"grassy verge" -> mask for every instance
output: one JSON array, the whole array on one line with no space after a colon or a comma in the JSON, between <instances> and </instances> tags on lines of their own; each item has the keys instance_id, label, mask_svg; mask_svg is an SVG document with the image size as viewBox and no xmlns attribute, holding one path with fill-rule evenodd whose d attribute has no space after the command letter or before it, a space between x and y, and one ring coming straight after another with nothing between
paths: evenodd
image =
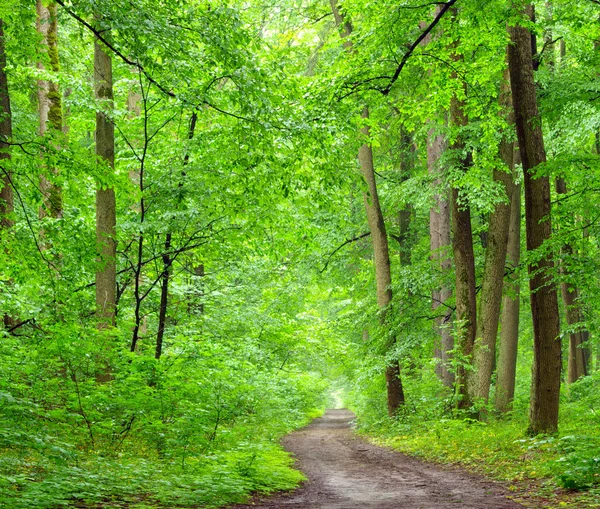
<instances>
[{"instance_id":1,"label":"grassy verge","mask_svg":"<svg viewBox=\"0 0 600 509\"><path fill-rule=\"evenodd\" d=\"M583 427L582 419L570 421L566 415L559 436L528 437L523 433L527 426L527 421L517 419L480 422L469 419L446 419L427 421L406 418L391 424L382 421L360 428L359 432L376 444L390 447L407 454L438 463L458 465L468 470L500 481L513 494L512 498L526 507L553 509L565 508L578 509L600 508L600 430L597 424Z\"/></svg>"}]
</instances>

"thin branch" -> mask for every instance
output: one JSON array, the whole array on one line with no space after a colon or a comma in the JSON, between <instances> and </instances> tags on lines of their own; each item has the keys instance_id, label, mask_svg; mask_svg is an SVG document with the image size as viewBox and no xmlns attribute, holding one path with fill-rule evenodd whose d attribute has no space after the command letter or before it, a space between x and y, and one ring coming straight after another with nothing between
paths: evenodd
<instances>
[{"instance_id":1,"label":"thin branch","mask_svg":"<svg viewBox=\"0 0 600 509\"><path fill-rule=\"evenodd\" d=\"M399 6L399 9L405 9L409 10L420 9L432 6L445 5L445 2L441 2L437 1L439 2L432 2L415 6Z\"/></svg>"},{"instance_id":2,"label":"thin branch","mask_svg":"<svg viewBox=\"0 0 600 509\"><path fill-rule=\"evenodd\" d=\"M438 5L444 5L442 7L434 19L411 45L403 56L387 87L382 90L382 95L388 95L393 85L396 81L407 62L410 57L421 42L436 26L444 15L458 0L449 0L448 2Z\"/></svg>"},{"instance_id":3,"label":"thin branch","mask_svg":"<svg viewBox=\"0 0 600 509\"><path fill-rule=\"evenodd\" d=\"M534 61L539 65L542 61L542 58L544 53L548 46L550 46L554 44L560 40L564 38L562 36L552 40L546 40L541 50L533 56Z\"/></svg>"},{"instance_id":4,"label":"thin branch","mask_svg":"<svg viewBox=\"0 0 600 509\"><path fill-rule=\"evenodd\" d=\"M160 91L169 97L179 100L197 109L201 105L205 105L225 115L251 123L258 123L257 121L225 110L216 106L203 98L198 104L194 104L187 100L178 96L172 91L168 89L151 76L142 64L128 57L103 36L101 31L95 28L75 12L68 8L65 4L64 0L55 0L68 14L94 34L102 43L125 63L139 70L151 84L155 85Z\"/></svg>"},{"instance_id":5,"label":"thin branch","mask_svg":"<svg viewBox=\"0 0 600 509\"><path fill-rule=\"evenodd\" d=\"M34 318L30 318L28 319L23 321L13 326L7 330L7 333L11 333L17 329L29 323L35 323L35 319Z\"/></svg>"},{"instance_id":6,"label":"thin branch","mask_svg":"<svg viewBox=\"0 0 600 509\"><path fill-rule=\"evenodd\" d=\"M351 243L355 242L371 235L371 232L366 232L358 236L348 239L339 246L329 255L327 260L324 266L320 271L320 273L324 273L326 271L331 260L334 255L345 246Z\"/></svg>"}]
</instances>

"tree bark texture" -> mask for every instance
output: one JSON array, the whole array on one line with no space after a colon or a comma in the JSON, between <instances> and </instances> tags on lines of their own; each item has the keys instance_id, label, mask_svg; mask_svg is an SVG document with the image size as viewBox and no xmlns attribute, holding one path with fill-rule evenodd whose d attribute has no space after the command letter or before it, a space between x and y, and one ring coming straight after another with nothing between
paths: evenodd
<instances>
[{"instance_id":1,"label":"tree bark texture","mask_svg":"<svg viewBox=\"0 0 600 509\"><path fill-rule=\"evenodd\" d=\"M514 161L514 145L512 141L502 140L499 147L500 157L506 168L494 169L493 176L494 182L500 185L507 201L498 203L490 217L480 298L480 306L478 315L477 338L475 343L473 360L474 368L470 382L472 386L470 390L473 398L488 401L493 369L495 364L496 344L501 305L511 210L511 201L514 189L513 177ZM500 102L505 115L512 125L513 117L511 112L510 83L507 69L501 88Z\"/></svg>"},{"instance_id":2,"label":"tree bark texture","mask_svg":"<svg viewBox=\"0 0 600 509\"><path fill-rule=\"evenodd\" d=\"M442 280L445 280L445 276L451 269L452 261L449 255L451 248L451 219L449 197L449 192L442 180L442 171L439 162L447 146L445 137L435 133L434 129L430 129L428 136L427 151L428 170L433 179L432 184L435 190L434 199L434 205L430 210L430 248L436 268L440 271ZM452 309L443 305L452 295L452 289L445 284L440 288L432 291L432 309L437 312L441 306L442 312L435 317L434 328L436 335L435 357L439 361L436 365L436 373L446 387L453 387L454 381L454 374L451 368L451 352L454 347L454 339L451 331Z\"/></svg>"},{"instance_id":3,"label":"tree bark texture","mask_svg":"<svg viewBox=\"0 0 600 509\"><path fill-rule=\"evenodd\" d=\"M519 278L516 270L520 263L520 243L521 207L521 186L517 185L512 193L511 205L510 222L507 245L507 267L509 271L508 279L505 284L505 293L502 304L501 329L497 368L497 378L495 396L495 408L502 413L511 410L515 387L518 344L520 297L520 287Z\"/></svg>"},{"instance_id":4,"label":"tree bark texture","mask_svg":"<svg viewBox=\"0 0 600 509\"><path fill-rule=\"evenodd\" d=\"M442 281L446 281L446 276L452 268L452 260L450 256L452 242L451 233L450 193L443 180L443 170L440 164L441 157L447 149L447 137L437 132L433 126L428 132L427 143L427 158L428 172L432 179L432 185L434 189L434 203L430 211L429 227L430 235L430 249L435 268L440 272ZM432 291L432 309L436 315L433 326L435 335L434 356L437 361L435 369L436 374L446 387L453 388L455 379L451 366L451 352L454 347L454 340L451 329L452 319L452 309L443 304L452 297L452 289L444 283L441 288L437 288ZM421 43L424 48L432 41L432 35L428 34ZM436 16L440 13L442 6L438 5L435 11ZM421 22L421 29L426 28L426 22ZM446 117L443 124L447 124Z\"/></svg>"},{"instance_id":5,"label":"tree bark texture","mask_svg":"<svg viewBox=\"0 0 600 509\"><path fill-rule=\"evenodd\" d=\"M573 383L586 374L586 369L583 344L583 330L577 330L569 334L567 383ZM565 310L566 321L568 326L576 326L581 320L581 314L578 289L570 283L564 280L561 285L562 298ZM567 194L567 186L564 178L556 178L556 190L557 194ZM573 249L571 245L566 244L561 249L563 256L569 258L573 253ZM568 271L563 265L560 272L564 276L568 276Z\"/></svg>"},{"instance_id":6,"label":"tree bark texture","mask_svg":"<svg viewBox=\"0 0 600 509\"><path fill-rule=\"evenodd\" d=\"M12 138L12 116L10 104L10 100L6 70L6 55L4 33L4 22L0 18L0 173L1 177L0 182L0 235L4 236L6 231L10 229L14 224L13 218L14 206L14 201L12 185L12 174L10 165L11 161L10 142ZM15 325L15 319L7 313L3 313L3 322L5 327L9 329Z\"/></svg>"},{"instance_id":7,"label":"tree bark texture","mask_svg":"<svg viewBox=\"0 0 600 509\"><path fill-rule=\"evenodd\" d=\"M455 287L456 315L458 326L456 337L460 361L457 371L458 407L463 408L469 408L472 402L468 389L468 372L466 365L471 363L476 334L476 281L470 207L465 197L462 197L458 188L454 187L452 191L451 211L452 215L453 239L453 247L456 281ZM464 101L455 94L451 98L450 117L450 125L459 129L467 125L467 120L464 110ZM457 153L464 151L464 142L459 135L451 147ZM471 158L470 154L457 162L464 171L471 165ZM463 57L455 54L452 58L456 61ZM457 74L453 73L452 79L458 79Z\"/></svg>"},{"instance_id":8,"label":"tree bark texture","mask_svg":"<svg viewBox=\"0 0 600 509\"><path fill-rule=\"evenodd\" d=\"M366 140L359 149L358 158L361 172L368 186L368 193L364 193L364 201L374 252L374 263L375 267L378 305L382 310L380 317L381 325L385 327L386 321L385 310L392 301L391 278L391 271L389 255L389 248L385 224L379 201L374 170L372 148L369 142L369 128L366 124L361 130L361 134ZM399 361L395 360L385 367L388 415L393 416L404 401L404 395L400 375ZM350 53L353 49L352 42L348 38L352 30L352 25L341 13L335 0L330 0L332 11L342 39L344 48ZM362 118L366 120L369 116L369 108L365 106L362 112ZM389 349L393 348L394 344L385 345Z\"/></svg>"},{"instance_id":9,"label":"tree bark texture","mask_svg":"<svg viewBox=\"0 0 600 509\"><path fill-rule=\"evenodd\" d=\"M3 230L13 227L13 221L12 216L14 209L14 201L12 185L12 175L10 167L11 156L9 143L12 138L12 116L10 104L10 100L6 70L6 57L4 37L4 22L0 18L0 169L2 176L0 194L0 228Z\"/></svg>"},{"instance_id":10,"label":"tree bark texture","mask_svg":"<svg viewBox=\"0 0 600 509\"><path fill-rule=\"evenodd\" d=\"M386 326L386 311L392 300L391 277L391 268L389 254L389 248L386 228L379 200L374 170L372 149L368 140L370 135L369 126L361 128L361 133L367 141L360 147L358 157L361 172L367 184L368 192L364 193L364 202L373 246L378 306L382 309L381 320L382 326ZM386 378L388 413L392 417L404 402L403 388L400 377L399 361L395 360L386 367ZM369 119L369 112L368 107L364 107L362 114L363 119ZM394 343L387 345L388 349L393 348Z\"/></svg>"},{"instance_id":11,"label":"tree bark texture","mask_svg":"<svg viewBox=\"0 0 600 509\"><path fill-rule=\"evenodd\" d=\"M46 80L38 80L38 89L39 134L44 137L48 131L55 136L63 132L62 103L62 97L57 83ZM49 1L47 7L42 0L37 0L36 4L37 16L37 31L42 37L42 41L45 48L50 69L54 74L59 72L59 60L57 39L58 35L57 28L57 4L53 1ZM40 218L48 217L57 218L62 217L63 209L62 191L59 185L53 182L45 175L40 176L40 189L42 193L42 205L39 211ZM58 175L58 168L46 168L51 173ZM44 63L38 62L38 68L44 69Z\"/></svg>"},{"instance_id":12,"label":"tree bark texture","mask_svg":"<svg viewBox=\"0 0 600 509\"><path fill-rule=\"evenodd\" d=\"M96 273L96 307L98 328L104 328L114 326L116 317L116 204L114 188L110 186L98 185L96 192L96 241L98 256L98 267ZM113 107L112 62L111 58L98 39L94 41L94 73L95 95L96 99L99 103L96 115L96 131L95 136L97 157L103 162L107 171L112 172L114 167L114 126L109 115Z\"/></svg>"},{"instance_id":13,"label":"tree bark texture","mask_svg":"<svg viewBox=\"0 0 600 509\"><path fill-rule=\"evenodd\" d=\"M508 55L516 127L524 172L525 204L527 248L529 252L537 250L551 235L549 178L545 176L534 178L535 168L546 161L546 157L537 102L532 63L531 35L527 27L513 26L508 29L510 40ZM559 332L557 293L552 278L554 263L548 255L529 265L532 316L534 333L534 357L533 361L530 412L530 433L554 433L558 427L558 419L561 361L561 348Z\"/></svg>"}]
</instances>

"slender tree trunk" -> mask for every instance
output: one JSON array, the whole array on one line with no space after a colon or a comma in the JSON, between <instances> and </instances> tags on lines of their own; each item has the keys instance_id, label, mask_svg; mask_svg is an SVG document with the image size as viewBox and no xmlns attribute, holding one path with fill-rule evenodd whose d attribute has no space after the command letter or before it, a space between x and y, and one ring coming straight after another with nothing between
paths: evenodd
<instances>
[{"instance_id":1,"label":"slender tree trunk","mask_svg":"<svg viewBox=\"0 0 600 509\"><path fill-rule=\"evenodd\" d=\"M10 146L8 143L12 140L12 117L6 69L6 55L4 29L4 22L0 18L0 170L2 175L0 193L0 228L3 230L10 229L13 225L13 220L12 216L14 209L14 204L12 184L12 174L10 166L11 159Z\"/></svg>"},{"instance_id":2,"label":"slender tree trunk","mask_svg":"<svg viewBox=\"0 0 600 509\"><path fill-rule=\"evenodd\" d=\"M6 231L12 228L14 224L13 218L14 206L12 183L11 158L10 147L9 143L12 139L12 117L6 69L7 64L6 59L6 51L4 31L4 21L0 18L0 173L1 177L0 182L0 233L5 239ZM13 317L4 312L3 319L4 326L9 329L15 325L15 321Z\"/></svg>"},{"instance_id":3,"label":"slender tree trunk","mask_svg":"<svg viewBox=\"0 0 600 509\"><path fill-rule=\"evenodd\" d=\"M511 204L510 224L507 245L507 257L508 267L511 272L505 285L506 292L502 304L501 330L497 370L497 379L495 397L495 408L501 412L508 412L512 407L515 387L518 344L520 296L520 287L519 278L516 270L520 263L520 237L521 215L521 185L514 187Z\"/></svg>"},{"instance_id":4,"label":"slender tree trunk","mask_svg":"<svg viewBox=\"0 0 600 509\"><path fill-rule=\"evenodd\" d=\"M115 325L116 312L116 204L114 188L110 185L99 184L96 193L96 240L98 256L98 266L96 274L96 308L98 327L102 329ZM103 163L108 172L114 172L114 126L110 117L113 107L113 94L112 63L111 58L99 40L94 41L94 72L95 94L96 99L99 103L96 115L96 154Z\"/></svg>"},{"instance_id":5,"label":"slender tree trunk","mask_svg":"<svg viewBox=\"0 0 600 509\"><path fill-rule=\"evenodd\" d=\"M62 118L62 99L57 82L45 80L38 80L38 89L39 134L44 137L50 129L51 135L56 136L63 131ZM55 73L59 73L59 60L57 40L57 4L51 0L47 5L41 0L37 0L36 4L37 16L37 31L42 37L51 71ZM43 200L39 211L40 219L48 216L54 218L61 218L63 213L62 192L60 187L43 174L40 178L40 188ZM58 168L48 168L49 172L58 175ZM44 65L40 62L37 67L44 70Z\"/></svg>"},{"instance_id":6,"label":"slender tree trunk","mask_svg":"<svg viewBox=\"0 0 600 509\"><path fill-rule=\"evenodd\" d=\"M498 331L507 247L510 218L510 211L511 201L514 189L513 176L514 163L513 159L514 145L513 141L502 140L499 148L500 156L506 167L505 169L494 169L493 176L494 181L502 187L507 197L507 202L498 203L490 217L480 300L479 320L477 328L477 338L474 349L474 370L471 382L473 386L470 392L474 398L482 399L487 402L489 394L496 353L496 339ZM507 69L501 88L501 105L511 125L512 121L509 77Z\"/></svg>"},{"instance_id":7,"label":"slender tree trunk","mask_svg":"<svg viewBox=\"0 0 600 509\"><path fill-rule=\"evenodd\" d=\"M532 62L531 35L528 29L522 26L513 26L508 29L511 42L508 51L511 82L516 127L524 172L525 203L527 251L536 251L551 235L550 206L550 185L548 176L535 178L535 168L546 161L546 157L540 119L538 112ZM552 259L546 255L535 264L529 264L532 315L534 334L534 358L533 362L530 413L530 433L554 433L558 427L558 419L561 361L561 348L559 332L557 291L551 279L554 266Z\"/></svg>"},{"instance_id":8,"label":"slender tree trunk","mask_svg":"<svg viewBox=\"0 0 600 509\"><path fill-rule=\"evenodd\" d=\"M163 264L162 282L161 291L161 297L159 309L159 322L156 341L155 354L155 359L160 359L162 354L164 333L166 322L168 303L168 294L169 288L170 270L172 262L169 252L170 253L172 236L171 232L167 232L165 240L164 249L165 250L162 256Z\"/></svg>"},{"instance_id":9,"label":"slender tree trunk","mask_svg":"<svg viewBox=\"0 0 600 509\"><path fill-rule=\"evenodd\" d=\"M159 322L157 334L155 353L155 358L159 360L162 354L164 332L166 325L166 321L168 305L168 298L170 275L172 260L169 253L171 248L172 233L168 232L166 235L164 248L165 250L162 256L163 263L163 267L161 291L161 297L159 309ZM195 130L198 113L194 112L191 117L188 133L188 141L193 138ZM189 161L189 153L187 153L184 158L183 164L182 179L185 177L185 168ZM184 182L180 181L179 186L181 188Z\"/></svg>"},{"instance_id":10,"label":"slender tree trunk","mask_svg":"<svg viewBox=\"0 0 600 509\"><path fill-rule=\"evenodd\" d=\"M577 330L569 334L567 383L571 384L587 374L585 364L583 345L582 330ZM561 285L562 300L564 304L567 326L575 326L581 322L581 315L578 289L565 280ZM567 186L564 178L557 178L555 183L557 195L567 194ZM565 244L561 250L564 257L569 258L574 253L571 245ZM561 269L562 276L568 276L568 271L564 266L564 259Z\"/></svg>"},{"instance_id":11,"label":"slender tree trunk","mask_svg":"<svg viewBox=\"0 0 600 509\"><path fill-rule=\"evenodd\" d=\"M381 324L385 327L387 322L386 317L386 310L390 305L392 300L391 279L391 269L389 255L389 247L385 223L379 201L374 170L372 148L368 141L360 147L358 156L361 172L368 186L368 193L364 193L364 202L373 246L377 293L377 304L382 309L381 318ZM388 414L392 417L404 402L404 395L400 375L400 369L398 361L394 360L386 366L386 379ZM365 126L361 130L361 134L368 140L370 134L369 127ZM369 111L366 106L361 114L364 119L369 119ZM394 341L385 346L388 351L394 347Z\"/></svg>"},{"instance_id":12,"label":"slender tree trunk","mask_svg":"<svg viewBox=\"0 0 600 509\"><path fill-rule=\"evenodd\" d=\"M436 132L435 126L428 131L427 142L427 156L428 172L432 179L432 184L434 191L434 203L430 211L430 248L432 259L444 282L442 287L432 290L432 309L437 315L433 324L435 335L434 356L437 361L435 371L438 377L446 387L452 388L454 384L454 373L451 368L451 352L454 347L454 340L451 329L452 319L452 309L444 304L452 295L452 288L445 283L447 274L451 271L452 266L451 251L451 220L449 190L443 181L443 170L440 165L441 157L447 149L447 140L445 136ZM431 43L432 35L428 34L420 44L424 47ZM438 5L435 12L436 17L443 7ZM421 29L426 28L426 22L421 22ZM444 118L444 125L447 126L447 118Z\"/></svg>"},{"instance_id":13,"label":"slender tree trunk","mask_svg":"<svg viewBox=\"0 0 600 509\"><path fill-rule=\"evenodd\" d=\"M584 330L579 329L569 334L568 357L567 383L572 383L587 374L583 341ZM566 323L569 327L581 323L581 309L579 299L579 289L564 280L561 285L562 298L565 310ZM544 38L544 44L550 51L546 62L551 71L555 72L554 51L554 44L552 44L552 31L547 31ZM568 243L561 249L563 257L561 264L560 271L563 276L568 276L568 270L564 265L564 258L568 259L573 253L572 247ZM556 178L555 187L557 194L567 194L567 184L563 178ZM563 39L559 45L560 63L564 61L566 54L566 46ZM546 1L546 8L549 15L548 21L552 22L552 2Z\"/></svg>"},{"instance_id":14,"label":"slender tree trunk","mask_svg":"<svg viewBox=\"0 0 600 509\"><path fill-rule=\"evenodd\" d=\"M470 407L472 400L467 387L468 371L465 366L471 362L476 334L476 292L475 263L473 247L470 207L465 197L461 197L459 189L453 187L451 205L453 236L453 249L456 279L455 291L456 295L456 315L458 326L456 338L458 343L457 347L460 357L460 364L457 370L457 385L459 397L458 404L461 409ZM451 98L450 119L450 125L458 129L467 125L467 120L464 110L464 101L455 95ZM464 151L464 143L460 135L450 148L457 152ZM465 171L471 164L471 155L469 154L457 163ZM453 59L457 61L462 58L456 54ZM453 72L453 79L457 79L457 75Z\"/></svg>"},{"instance_id":15,"label":"slender tree trunk","mask_svg":"<svg viewBox=\"0 0 600 509\"><path fill-rule=\"evenodd\" d=\"M389 255L389 248L385 224L379 201L374 170L372 148L369 141L369 128L366 124L361 130L361 134L366 140L359 150L358 157L361 172L368 186L368 193L364 193L364 201L374 252L374 263L375 267L378 305L382 310L380 317L382 327L386 326L386 310L391 303L392 298L391 281L391 271ZM404 402L404 395L400 375L399 361L395 360L386 366L386 381L388 414L392 417ZM347 38L352 30L352 26L341 14L338 8L336 0L330 0L332 11L346 50L352 52L352 42ZM362 112L362 119L369 119L369 111L366 105ZM386 346L387 350L393 349L395 340Z\"/></svg>"},{"instance_id":16,"label":"slender tree trunk","mask_svg":"<svg viewBox=\"0 0 600 509\"><path fill-rule=\"evenodd\" d=\"M430 247L433 259L443 278L451 269L452 260L449 255L451 243L451 219L449 199L449 193L442 181L439 160L447 147L445 137L435 134L432 128L428 134L427 154L429 174L435 177L432 184L439 192L434 195L434 206L430 210ZM438 360L436 367L436 373L445 386L452 387L454 383L454 375L451 369L451 352L454 347L454 341L451 330L452 309L443 305L452 296L452 289L445 284L439 289L432 290L432 308L435 312L441 307L443 312L436 317L434 324L435 331L437 335L435 356Z\"/></svg>"}]
</instances>

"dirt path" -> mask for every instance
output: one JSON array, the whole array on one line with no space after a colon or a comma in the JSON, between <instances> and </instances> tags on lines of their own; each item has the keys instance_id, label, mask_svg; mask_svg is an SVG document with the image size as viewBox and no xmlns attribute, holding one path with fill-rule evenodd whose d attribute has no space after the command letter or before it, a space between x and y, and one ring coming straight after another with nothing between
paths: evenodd
<instances>
[{"instance_id":1,"label":"dirt path","mask_svg":"<svg viewBox=\"0 0 600 509\"><path fill-rule=\"evenodd\" d=\"M355 416L348 410L328 410L323 417L314 421L308 426L287 436L283 441L284 446L296 456L298 468L306 474L308 479L302 487L291 493L256 500L254 504L237 506L231 509L251 508L260 509L447 509L524 509L519 505L505 498L506 493L497 485L462 472L425 463L390 450L371 445L354 436L348 424Z\"/></svg>"}]
</instances>

